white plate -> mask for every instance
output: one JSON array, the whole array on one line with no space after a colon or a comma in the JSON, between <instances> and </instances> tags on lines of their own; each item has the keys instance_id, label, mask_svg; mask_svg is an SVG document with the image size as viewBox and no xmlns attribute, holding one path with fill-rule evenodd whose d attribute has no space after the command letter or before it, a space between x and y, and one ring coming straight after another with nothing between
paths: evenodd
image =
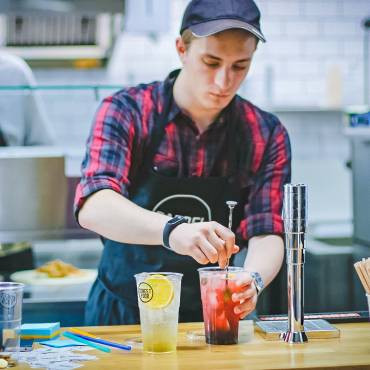
<instances>
[{"instance_id":1,"label":"white plate","mask_svg":"<svg viewBox=\"0 0 370 370\"><path fill-rule=\"evenodd\" d=\"M58 278L51 278L46 275L48 274L38 272L35 270L29 270L19 271L14 273L10 276L12 281L22 283L31 286L69 286L88 283L92 283L95 279L97 275L97 270L93 269L81 269L81 275L75 275Z\"/></svg>"}]
</instances>

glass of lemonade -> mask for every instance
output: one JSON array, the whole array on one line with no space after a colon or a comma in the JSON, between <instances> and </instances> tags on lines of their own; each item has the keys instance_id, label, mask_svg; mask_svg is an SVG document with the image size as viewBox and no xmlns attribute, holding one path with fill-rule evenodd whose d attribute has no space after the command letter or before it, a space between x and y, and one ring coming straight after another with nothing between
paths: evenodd
<instances>
[{"instance_id":1,"label":"glass of lemonade","mask_svg":"<svg viewBox=\"0 0 370 370\"><path fill-rule=\"evenodd\" d=\"M239 315L234 313L234 307L239 304L231 299L233 293L237 293L240 289L236 284L237 279L244 270L238 267L229 267L228 271L215 267L207 267L198 269L200 276L200 282L201 294L205 331L206 343L222 345L227 344L234 344L238 343Z\"/></svg>"},{"instance_id":2,"label":"glass of lemonade","mask_svg":"<svg viewBox=\"0 0 370 370\"><path fill-rule=\"evenodd\" d=\"M144 351L154 353L161 353L172 352L176 350L177 342L177 333L181 286L181 279L183 275L179 273L165 272L145 273L135 274L137 286L138 299L143 346Z\"/></svg>"}]
</instances>

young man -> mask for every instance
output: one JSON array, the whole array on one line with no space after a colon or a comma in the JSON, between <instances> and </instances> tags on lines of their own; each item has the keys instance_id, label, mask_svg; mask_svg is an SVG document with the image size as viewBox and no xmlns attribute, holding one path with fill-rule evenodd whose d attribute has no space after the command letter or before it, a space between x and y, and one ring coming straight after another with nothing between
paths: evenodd
<instances>
[{"instance_id":1,"label":"young man","mask_svg":"<svg viewBox=\"0 0 370 370\"><path fill-rule=\"evenodd\" d=\"M172 72L164 82L155 82L125 89L104 100L96 116L83 165L83 175L76 194L76 215L81 225L100 234L105 245L97 279L90 294L86 311L86 323L90 325L104 324L139 323L139 317L134 274L143 271L171 271L183 273L180 312L180 321L202 321L197 268L210 262L224 268L240 247L249 246L245 266L248 271L240 283L242 291L231 298L239 303L235 309L242 319L255 308L258 293L275 277L281 267L284 251L281 235L283 231L281 214L283 184L290 180L290 148L287 132L275 116L261 110L235 94L249 71L258 40L264 41L259 22L260 12L252 0L218 0L216 8L212 0L197 0L189 3L184 15L180 33L176 46L182 65L182 70ZM233 232L226 227L228 215L226 200L239 201L234 213Z\"/></svg>"}]
</instances>

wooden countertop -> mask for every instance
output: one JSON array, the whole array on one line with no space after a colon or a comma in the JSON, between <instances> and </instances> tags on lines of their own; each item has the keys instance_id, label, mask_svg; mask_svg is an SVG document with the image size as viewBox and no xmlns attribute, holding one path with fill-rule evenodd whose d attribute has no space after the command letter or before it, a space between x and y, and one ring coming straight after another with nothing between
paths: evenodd
<instances>
[{"instance_id":1,"label":"wooden countertop","mask_svg":"<svg viewBox=\"0 0 370 370\"><path fill-rule=\"evenodd\" d=\"M130 352L115 350L108 354L95 350L87 352L98 356L99 360L86 362L83 369L97 370L120 369L176 370L199 369L204 370L259 369L342 369L370 369L370 323L334 324L341 332L340 338L330 339L311 340L306 344L291 345L278 341L266 341L257 333L250 329L250 336L246 342L235 345L217 346L194 342L188 339L186 333L193 330L198 331L203 329L203 323L188 323L179 325L178 351L170 354L151 354L143 353L141 349L135 349ZM106 339L119 342L123 342L140 336L140 325L128 325L126 326L85 327L82 329ZM29 369L25 364L20 364L19 369Z\"/></svg>"}]
</instances>

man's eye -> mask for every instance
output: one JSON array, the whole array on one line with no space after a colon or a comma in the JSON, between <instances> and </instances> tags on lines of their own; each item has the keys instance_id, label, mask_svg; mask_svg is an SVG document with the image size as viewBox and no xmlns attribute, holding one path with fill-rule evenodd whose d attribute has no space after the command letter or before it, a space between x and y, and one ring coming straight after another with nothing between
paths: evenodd
<instances>
[{"instance_id":1,"label":"man's eye","mask_svg":"<svg viewBox=\"0 0 370 370\"><path fill-rule=\"evenodd\" d=\"M214 67L213 68L218 66L220 64L213 62L204 61L205 64L210 67Z\"/></svg>"},{"instance_id":2,"label":"man's eye","mask_svg":"<svg viewBox=\"0 0 370 370\"><path fill-rule=\"evenodd\" d=\"M234 69L239 70L244 70L248 67L246 66L242 66L236 65L235 64Z\"/></svg>"}]
</instances>

